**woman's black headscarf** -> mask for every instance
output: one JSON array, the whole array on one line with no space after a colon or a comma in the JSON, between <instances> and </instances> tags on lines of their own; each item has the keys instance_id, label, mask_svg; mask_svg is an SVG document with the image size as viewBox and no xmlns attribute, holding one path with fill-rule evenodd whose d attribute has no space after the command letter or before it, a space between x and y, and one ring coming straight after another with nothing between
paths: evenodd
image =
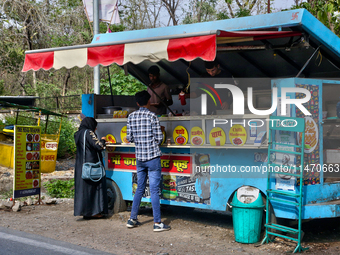
<instances>
[{"instance_id":1,"label":"woman's black headscarf","mask_svg":"<svg viewBox=\"0 0 340 255\"><path fill-rule=\"evenodd\" d=\"M87 117L82 120L78 130L89 129L93 131L95 131L95 130L97 126L97 121L92 117Z\"/></svg>"}]
</instances>

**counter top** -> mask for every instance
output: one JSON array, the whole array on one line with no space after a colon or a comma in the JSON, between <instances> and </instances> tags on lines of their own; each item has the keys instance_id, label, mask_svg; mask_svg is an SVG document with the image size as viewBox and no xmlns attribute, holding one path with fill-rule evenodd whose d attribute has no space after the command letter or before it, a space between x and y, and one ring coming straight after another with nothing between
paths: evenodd
<instances>
[{"instance_id":1,"label":"counter top","mask_svg":"<svg viewBox=\"0 0 340 255\"><path fill-rule=\"evenodd\" d=\"M209 115L185 116L165 117L159 117L159 121L171 121L192 120L199 120L206 119L204 120L223 119L269 119L269 115L263 116L259 116L252 114L246 114L244 115ZM103 119L96 119L98 123L113 122L127 122L127 118L107 118Z\"/></svg>"},{"instance_id":2,"label":"counter top","mask_svg":"<svg viewBox=\"0 0 340 255\"><path fill-rule=\"evenodd\" d=\"M172 145L160 145L161 148L167 148L186 149L208 149L206 148L213 149L266 149L268 148L268 144L264 144L259 147L260 146L248 145L246 144L242 146L234 146L230 144L222 146L201 145L200 146L188 145L181 145L181 146L174 144L170 144ZM106 147L135 147L135 145L133 144L106 144Z\"/></svg>"}]
</instances>

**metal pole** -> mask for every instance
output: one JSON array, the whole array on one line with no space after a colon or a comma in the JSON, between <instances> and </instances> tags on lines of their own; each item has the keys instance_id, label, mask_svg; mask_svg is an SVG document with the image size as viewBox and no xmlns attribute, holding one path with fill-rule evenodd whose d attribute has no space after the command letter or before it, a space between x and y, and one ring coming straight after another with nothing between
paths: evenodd
<instances>
[{"instance_id":1,"label":"metal pole","mask_svg":"<svg viewBox=\"0 0 340 255\"><path fill-rule=\"evenodd\" d=\"M108 77L109 81L110 88L111 98L111 105L114 106L114 102L113 93L111 81L110 74L109 66L107 66Z\"/></svg>"},{"instance_id":2,"label":"metal pole","mask_svg":"<svg viewBox=\"0 0 340 255\"><path fill-rule=\"evenodd\" d=\"M94 36L98 34L99 34L99 0L93 0L93 26ZM98 65L94 67L94 94L100 95L100 66Z\"/></svg>"},{"instance_id":3,"label":"metal pole","mask_svg":"<svg viewBox=\"0 0 340 255\"><path fill-rule=\"evenodd\" d=\"M268 13L270 13L270 1L272 0L268 0Z\"/></svg>"}]
</instances>

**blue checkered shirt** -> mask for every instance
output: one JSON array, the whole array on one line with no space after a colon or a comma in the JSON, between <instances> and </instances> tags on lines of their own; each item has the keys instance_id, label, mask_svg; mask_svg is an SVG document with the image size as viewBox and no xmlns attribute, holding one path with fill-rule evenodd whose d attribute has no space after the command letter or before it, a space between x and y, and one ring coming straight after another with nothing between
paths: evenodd
<instances>
[{"instance_id":1,"label":"blue checkered shirt","mask_svg":"<svg viewBox=\"0 0 340 255\"><path fill-rule=\"evenodd\" d=\"M131 113L128 117L127 126L127 141L135 143L135 149L136 159L140 161L147 161L162 155L158 145L163 141L163 136L160 125L159 120L155 114L144 107L140 107L140 109L136 111Z\"/></svg>"}]
</instances>

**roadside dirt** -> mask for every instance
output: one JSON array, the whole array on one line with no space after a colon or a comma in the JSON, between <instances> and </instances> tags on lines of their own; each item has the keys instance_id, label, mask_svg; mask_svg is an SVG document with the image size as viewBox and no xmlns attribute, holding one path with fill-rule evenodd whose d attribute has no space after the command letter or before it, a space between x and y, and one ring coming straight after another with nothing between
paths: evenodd
<instances>
[{"instance_id":1,"label":"roadside dirt","mask_svg":"<svg viewBox=\"0 0 340 255\"><path fill-rule=\"evenodd\" d=\"M197 210L175 207L162 207L162 219L173 228L169 231L156 233L152 231L153 221L151 208L141 208L139 219L144 225L131 229L127 229L126 224L130 213L127 211L116 214L109 218L94 220L85 220L81 217L73 217L73 199L64 199L53 205L45 205L23 206L21 211L15 212L8 210L0 210L0 226L40 235L58 240L117 254L229 254L284 254L295 249L295 243L278 238L272 243L260 246L252 244L242 244L235 242L231 214L211 211ZM303 253L316 254L340 254L340 219L323 219L304 223L303 228L305 232L303 247L309 247L309 250ZM54 176L62 176L72 170L66 162L64 171L55 171ZM0 173L0 178L4 175Z\"/></svg>"}]
</instances>

